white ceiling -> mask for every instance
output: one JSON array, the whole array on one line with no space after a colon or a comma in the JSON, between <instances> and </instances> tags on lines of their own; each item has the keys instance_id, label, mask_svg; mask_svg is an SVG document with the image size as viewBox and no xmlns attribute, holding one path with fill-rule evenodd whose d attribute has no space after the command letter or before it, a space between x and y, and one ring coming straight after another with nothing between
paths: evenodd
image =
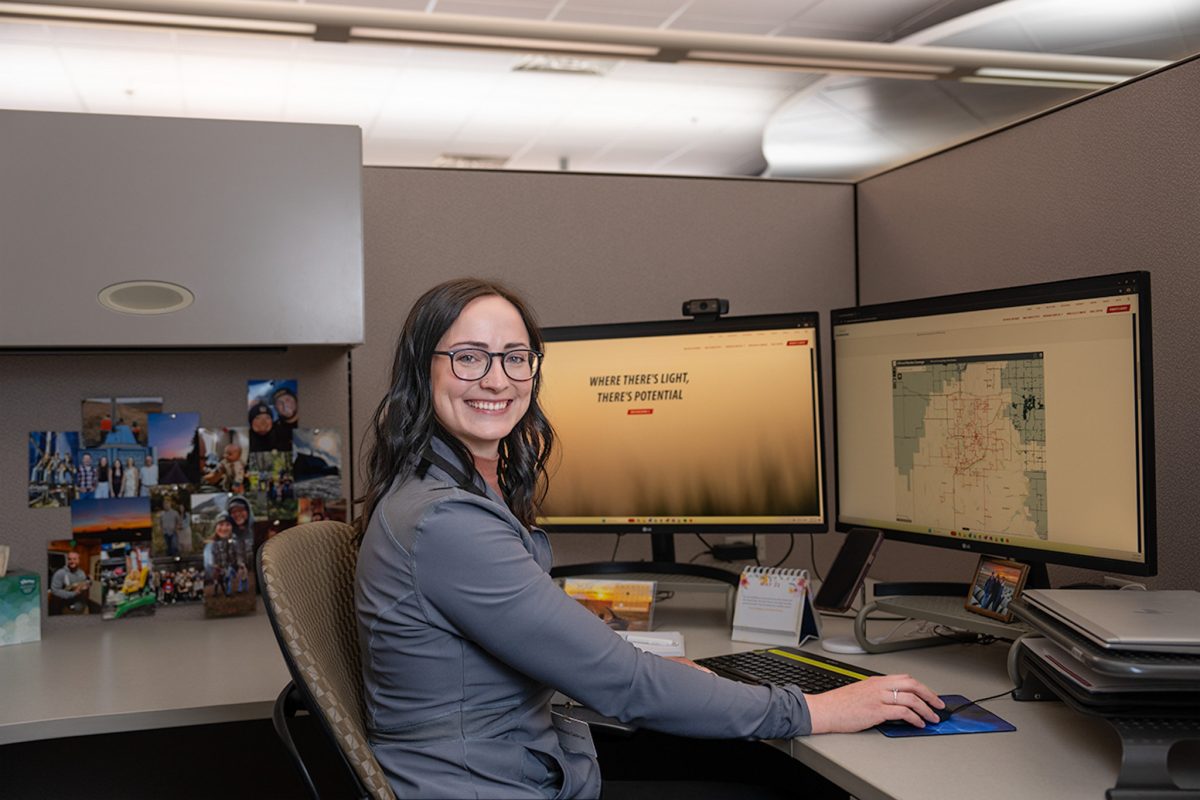
<instances>
[{"instance_id":1,"label":"white ceiling","mask_svg":"<svg viewBox=\"0 0 1200 800\"><path fill-rule=\"evenodd\" d=\"M10 16L19 4L0 5L0 107L16 109L356 124L363 129L366 164L429 166L445 154L493 157L509 168L702 175L775 175L853 179L1079 95L1079 90L831 77L791 71L620 61L601 62L603 75L571 75L513 71L522 54L376 44L316 42L298 38L36 21ZM422 12L771 36L791 36L1121 56L1173 60L1200 50L1200 0L767 0L323 0L329 3Z\"/></svg>"}]
</instances>

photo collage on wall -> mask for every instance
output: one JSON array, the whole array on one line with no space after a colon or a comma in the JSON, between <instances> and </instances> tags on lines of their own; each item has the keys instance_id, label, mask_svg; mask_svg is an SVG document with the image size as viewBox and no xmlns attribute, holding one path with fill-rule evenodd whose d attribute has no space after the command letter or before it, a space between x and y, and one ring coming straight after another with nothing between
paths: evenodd
<instances>
[{"instance_id":1,"label":"photo collage on wall","mask_svg":"<svg viewBox=\"0 0 1200 800\"><path fill-rule=\"evenodd\" d=\"M164 412L161 397L92 397L82 400L81 431L31 431L28 442L28 501L31 508L71 507L73 538L53 540L48 544L49 614L97 614L108 620L152 613L158 605L203 604L206 616L231 616L253 613L256 607L255 554L266 539L301 522L348 518L341 482L341 438L336 430L299 428L299 388L296 379L247 381L247 426L203 427L197 412Z\"/></svg>"}]
</instances>

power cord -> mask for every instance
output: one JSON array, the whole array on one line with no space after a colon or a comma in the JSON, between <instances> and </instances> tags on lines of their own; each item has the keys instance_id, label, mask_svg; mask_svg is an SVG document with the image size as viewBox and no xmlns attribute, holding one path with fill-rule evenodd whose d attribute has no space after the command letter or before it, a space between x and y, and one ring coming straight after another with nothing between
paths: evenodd
<instances>
[{"instance_id":1,"label":"power cord","mask_svg":"<svg viewBox=\"0 0 1200 800\"><path fill-rule=\"evenodd\" d=\"M814 534L808 534L810 547L810 558L813 568L813 573L817 580L823 583L823 579L818 569L815 551L815 541Z\"/></svg>"},{"instance_id":2,"label":"power cord","mask_svg":"<svg viewBox=\"0 0 1200 800\"><path fill-rule=\"evenodd\" d=\"M782 565L792 553L795 545L795 533L789 535L789 546L786 552L781 559L771 566L773 569Z\"/></svg>"},{"instance_id":3,"label":"power cord","mask_svg":"<svg viewBox=\"0 0 1200 800\"><path fill-rule=\"evenodd\" d=\"M951 716L961 710L978 704L1010 694L1018 688L1014 686L1010 688L993 695L968 701L952 708L945 712L947 716Z\"/></svg>"}]
</instances>

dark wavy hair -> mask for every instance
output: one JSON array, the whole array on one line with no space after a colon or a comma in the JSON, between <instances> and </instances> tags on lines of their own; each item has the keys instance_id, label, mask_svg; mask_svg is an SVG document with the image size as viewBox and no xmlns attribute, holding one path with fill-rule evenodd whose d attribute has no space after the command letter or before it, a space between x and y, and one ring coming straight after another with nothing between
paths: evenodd
<instances>
[{"instance_id":1,"label":"dark wavy hair","mask_svg":"<svg viewBox=\"0 0 1200 800\"><path fill-rule=\"evenodd\" d=\"M412 476L417 468L418 457L436 435L451 447L469 474L474 473L474 461L467 447L438 422L433 408L431 366L436 345L470 302L485 296L499 296L515 306L529 334L531 348L543 351L542 333L530 308L515 292L498 283L470 278L450 280L431 289L417 299L406 320L396 345L389 390L378 406L373 419L373 441L368 448L364 513L360 523L365 527L377 505L396 480ZM546 464L553 446L553 431L538 402L541 382L541 372L533 379L528 410L514 428L500 443L498 469L500 486L511 512L527 527L534 523L547 488Z\"/></svg>"}]
</instances>

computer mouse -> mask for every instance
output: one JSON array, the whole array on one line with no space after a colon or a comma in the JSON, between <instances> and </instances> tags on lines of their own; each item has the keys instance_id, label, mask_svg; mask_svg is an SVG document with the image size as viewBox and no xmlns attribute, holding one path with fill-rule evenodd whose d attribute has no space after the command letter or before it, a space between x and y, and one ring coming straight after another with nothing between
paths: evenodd
<instances>
[{"instance_id":1,"label":"computer mouse","mask_svg":"<svg viewBox=\"0 0 1200 800\"><path fill-rule=\"evenodd\" d=\"M926 725L940 724L950 718L959 707L948 705L941 709L930 707L938 717L937 723L932 723L922 717ZM894 720L882 723L882 726L894 728L903 726L906 727L917 727L904 720Z\"/></svg>"},{"instance_id":2,"label":"computer mouse","mask_svg":"<svg viewBox=\"0 0 1200 800\"><path fill-rule=\"evenodd\" d=\"M957 709L953 708L949 705L948 705L941 709L933 708L932 709L938 718L938 723L944 722L949 719Z\"/></svg>"}]
</instances>

